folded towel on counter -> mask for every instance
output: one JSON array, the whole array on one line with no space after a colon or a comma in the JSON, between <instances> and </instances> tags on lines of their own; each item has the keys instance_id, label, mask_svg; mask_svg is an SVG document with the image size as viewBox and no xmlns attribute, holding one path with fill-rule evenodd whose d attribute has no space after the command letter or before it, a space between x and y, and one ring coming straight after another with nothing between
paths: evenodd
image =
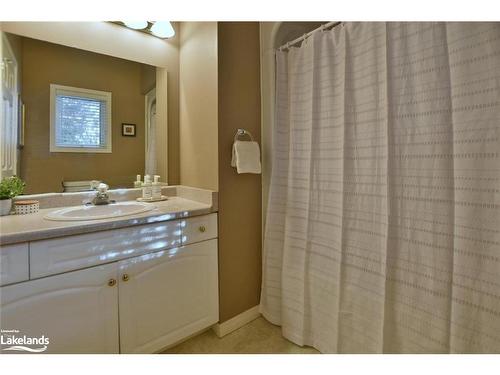
<instances>
[{"instance_id":1,"label":"folded towel on counter","mask_svg":"<svg viewBox=\"0 0 500 375\"><path fill-rule=\"evenodd\" d=\"M245 173L250 173L259 174L261 173L260 150L258 142L248 141L235 141L233 144L232 153L232 157L231 166L236 167L238 174Z\"/></svg>"}]
</instances>

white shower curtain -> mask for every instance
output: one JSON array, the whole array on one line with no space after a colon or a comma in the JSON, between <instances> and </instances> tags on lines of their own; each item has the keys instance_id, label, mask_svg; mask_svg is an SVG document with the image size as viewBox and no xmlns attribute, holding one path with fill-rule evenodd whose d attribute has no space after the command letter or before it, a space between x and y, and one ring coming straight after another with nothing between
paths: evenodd
<instances>
[{"instance_id":1,"label":"white shower curtain","mask_svg":"<svg viewBox=\"0 0 500 375\"><path fill-rule=\"evenodd\" d=\"M282 326L283 336L298 344L313 346L325 353L425 353L500 352L500 23L348 23L327 31L317 32L300 46L277 54L276 124L273 130L273 164L264 245L261 311L269 321Z\"/></svg>"}]
</instances>

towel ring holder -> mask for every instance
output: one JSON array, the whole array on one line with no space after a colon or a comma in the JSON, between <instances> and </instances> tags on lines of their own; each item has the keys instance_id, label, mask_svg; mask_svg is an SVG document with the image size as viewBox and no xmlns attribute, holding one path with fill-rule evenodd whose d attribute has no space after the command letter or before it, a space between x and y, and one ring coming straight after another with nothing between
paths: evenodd
<instances>
[{"instance_id":1,"label":"towel ring holder","mask_svg":"<svg viewBox=\"0 0 500 375\"><path fill-rule=\"evenodd\" d=\"M240 128L238 128L236 134L235 132L234 141L240 140L239 139L239 137L248 136L250 139L250 141L253 141L253 137L251 133L248 131L244 129Z\"/></svg>"}]
</instances>

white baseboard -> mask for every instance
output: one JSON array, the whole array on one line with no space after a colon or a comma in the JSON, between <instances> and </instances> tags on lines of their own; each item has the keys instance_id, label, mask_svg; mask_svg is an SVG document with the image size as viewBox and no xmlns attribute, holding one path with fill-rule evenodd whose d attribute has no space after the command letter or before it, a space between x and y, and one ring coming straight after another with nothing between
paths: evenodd
<instances>
[{"instance_id":1,"label":"white baseboard","mask_svg":"<svg viewBox=\"0 0 500 375\"><path fill-rule=\"evenodd\" d=\"M238 329L259 317L261 315L259 310L261 306L257 305L253 307L226 321L222 323L218 323L212 327L214 331L218 337L222 337Z\"/></svg>"},{"instance_id":2,"label":"white baseboard","mask_svg":"<svg viewBox=\"0 0 500 375\"><path fill-rule=\"evenodd\" d=\"M160 353L161 353L182 343L189 340L194 337L200 335L205 332L211 329L214 326L211 326L204 328L186 337L166 346L161 349L154 352L155 354Z\"/></svg>"}]
</instances>

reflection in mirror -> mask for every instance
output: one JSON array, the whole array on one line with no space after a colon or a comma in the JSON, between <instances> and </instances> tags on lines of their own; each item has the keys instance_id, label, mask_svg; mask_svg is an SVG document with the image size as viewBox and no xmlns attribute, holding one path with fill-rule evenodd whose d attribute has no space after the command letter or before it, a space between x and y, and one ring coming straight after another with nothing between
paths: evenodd
<instances>
[{"instance_id":1,"label":"reflection in mirror","mask_svg":"<svg viewBox=\"0 0 500 375\"><path fill-rule=\"evenodd\" d=\"M137 175L156 174L155 144L156 82L156 67L92 52L11 34L4 33L2 47L4 65L9 58L9 69L2 69L3 111L10 114L2 119L2 178L12 175L19 175L26 183L25 194L90 190L92 181L103 181L112 188L132 188Z\"/></svg>"}]
</instances>

